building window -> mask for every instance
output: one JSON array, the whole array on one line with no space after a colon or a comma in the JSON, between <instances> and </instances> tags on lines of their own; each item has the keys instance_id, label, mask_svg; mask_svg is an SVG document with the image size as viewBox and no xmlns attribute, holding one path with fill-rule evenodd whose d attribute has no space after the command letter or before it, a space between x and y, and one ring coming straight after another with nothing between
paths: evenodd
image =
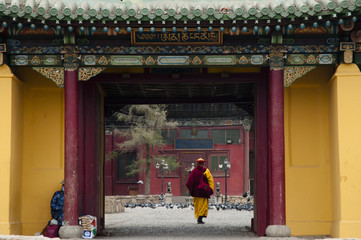
<instances>
[{"instance_id":1,"label":"building window","mask_svg":"<svg viewBox=\"0 0 361 240\"><path fill-rule=\"evenodd\" d=\"M214 138L215 142L215 144L227 144L231 143L236 144L241 143L240 136L240 129L213 129L212 132L212 138Z\"/></svg>"},{"instance_id":2,"label":"building window","mask_svg":"<svg viewBox=\"0 0 361 240\"><path fill-rule=\"evenodd\" d=\"M128 153L119 155L116 162L116 171L117 169L116 177L117 175L116 182L119 183L133 183L137 181L137 177L136 173L130 174L131 170L131 165L135 162L136 158L136 154L135 152L133 153Z\"/></svg>"},{"instance_id":3,"label":"building window","mask_svg":"<svg viewBox=\"0 0 361 240\"><path fill-rule=\"evenodd\" d=\"M210 167L212 175L219 176L224 176L225 163L224 165L225 158L226 159L228 159L228 154L225 152L221 152L223 153L214 153L210 154ZM222 168L218 167L222 164ZM229 175L229 170L227 173L228 177Z\"/></svg>"},{"instance_id":4,"label":"building window","mask_svg":"<svg viewBox=\"0 0 361 240\"><path fill-rule=\"evenodd\" d=\"M208 138L208 129L198 129L195 127L191 127L193 128L185 129L181 129L180 132L180 138L193 139L191 138L197 139Z\"/></svg>"},{"instance_id":5,"label":"building window","mask_svg":"<svg viewBox=\"0 0 361 240\"><path fill-rule=\"evenodd\" d=\"M169 144L173 145L174 143L174 139L177 138L177 131L173 129L171 130L162 130L161 134L165 144Z\"/></svg>"}]
</instances>

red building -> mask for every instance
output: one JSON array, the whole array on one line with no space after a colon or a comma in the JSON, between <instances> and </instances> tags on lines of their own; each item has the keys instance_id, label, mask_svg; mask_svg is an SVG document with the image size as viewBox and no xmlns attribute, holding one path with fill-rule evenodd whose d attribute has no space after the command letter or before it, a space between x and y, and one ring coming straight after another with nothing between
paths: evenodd
<instances>
[{"instance_id":1,"label":"red building","mask_svg":"<svg viewBox=\"0 0 361 240\"><path fill-rule=\"evenodd\" d=\"M169 117L178 122L178 128L173 130L168 131L163 134L166 145L152 154L157 155L163 155L172 156L179 165L174 171L165 171L163 175L164 181L164 193L166 184L170 181L172 188L172 194L175 196L184 196L188 194L185 184L190 170L196 159L201 158L206 159L206 166L210 169L215 181L221 183L221 193L225 195L225 173L224 160L229 160L231 167L227 172L227 195L240 195L244 192L250 190L250 171L252 174L254 144L252 130L250 135L251 117L247 112L235 104L180 104L176 105L169 105ZM145 177L143 173L136 174L131 176L127 175L128 170L127 166L136 159L136 152L129 152L131 153L121 154L115 159L110 160L106 162L105 171L106 184L105 185L105 195L114 195L144 194L144 185L137 183L139 180L145 181ZM151 168L150 187L150 195L161 194L161 172L153 164ZM106 154L112 151L118 150L117 144L121 141L112 130L108 130L106 136ZM220 169L220 164L223 165Z\"/></svg>"}]
</instances>

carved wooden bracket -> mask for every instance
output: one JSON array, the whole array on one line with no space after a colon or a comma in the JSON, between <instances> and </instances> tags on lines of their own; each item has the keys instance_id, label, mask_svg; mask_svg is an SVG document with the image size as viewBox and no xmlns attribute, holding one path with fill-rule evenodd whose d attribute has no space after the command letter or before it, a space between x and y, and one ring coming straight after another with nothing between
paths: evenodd
<instances>
[{"instance_id":1,"label":"carved wooden bracket","mask_svg":"<svg viewBox=\"0 0 361 240\"><path fill-rule=\"evenodd\" d=\"M44 76L54 81L54 84L55 82L57 86L62 87L64 86L64 68L62 67L33 67L33 69L40 73Z\"/></svg>"},{"instance_id":2,"label":"carved wooden bracket","mask_svg":"<svg viewBox=\"0 0 361 240\"><path fill-rule=\"evenodd\" d=\"M78 75L79 81L86 81L90 79L92 77L97 75L102 72L102 71L106 69L105 67L98 67L94 68L90 67L82 67L78 69L80 70L79 71Z\"/></svg>"},{"instance_id":3,"label":"carved wooden bracket","mask_svg":"<svg viewBox=\"0 0 361 240\"><path fill-rule=\"evenodd\" d=\"M54 68L46 67L34 67L33 69L40 73L44 76L52 80L56 83L56 85L60 87L64 87L64 71L65 69L61 67L52 67ZM81 81L86 81L90 79L91 77L95 76L107 68L101 67L97 68L85 67L80 67L78 71L78 80Z\"/></svg>"},{"instance_id":4,"label":"carved wooden bracket","mask_svg":"<svg viewBox=\"0 0 361 240\"><path fill-rule=\"evenodd\" d=\"M316 68L316 66L294 66L290 67L286 66L288 67L284 67L284 87L288 87L297 79L308 73L310 71Z\"/></svg>"},{"instance_id":5,"label":"carved wooden bracket","mask_svg":"<svg viewBox=\"0 0 361 240\"><path fill-rule=\"evenodd\" d=\"M79 66L80 65L80 61L81 57L78 54L74 53L67 53L63 55L63 59L64 63L65 71L72 71L76 70Z\"/></svg>"},{"instance_id":6,"label":"carved wooden bracket","mask_svg":"<svg viewBox=\"0 0 361 240\"><path fill-rule=\"evenodd\" d=\"M283 46L272 46L270 47L269 58L269 62L270 68L275 70L279 70L283 69L284 65L284 60L285 56L284 53L285 51Z\"/></svg>"}]
</instances>

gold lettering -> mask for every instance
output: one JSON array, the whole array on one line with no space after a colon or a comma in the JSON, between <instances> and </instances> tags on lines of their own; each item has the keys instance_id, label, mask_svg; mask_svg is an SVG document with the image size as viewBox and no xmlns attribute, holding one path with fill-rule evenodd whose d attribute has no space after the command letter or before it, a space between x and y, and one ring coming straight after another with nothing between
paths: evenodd
<instances>
[{"instance_id":1,"label":"gold lettering","mask_svg":"<svg viewBox=\"0 0 361 240\"><path fill-rule=\"evenodd\" d=\"M207 40L208 39L207 34L206 32L202 32L201 35L201 40Z\"/></svg>"},{"instance_id":2,"label":"gold lettering","mask_svg":"<svg viewBox=\"0 0 361 240\"><path fill-rule=\"evenodd\" d=\"M174 42L180 42L179 34L173 33L171 33L170 36L170 40Z\"/></svg>"},{"instance_id":3,"label":"gold lettering","mask_svg":"<svg viewBox=\"0 0 361 240\"><path fill-rule=\"evenodd\" d=\"M138 39L143 40L144 40L144 34L138 34L136 35Z\"/></svg>"},{"instance_id":4,"label":"gold lettering","mask_svg":"<svg viewBox=\"0 0 361 240\"><path fill-rule=\"evenodd\" d=\"M189 35L188 34L183 32L182 35L182 40L183 42L187 42L189 39Z\"/></svg>"},{"instance_id":5,"label":"gold lettering","mask_svg":"<svg viewBox=\"0 0 361 240\"><path fill-rule=\"evenodd\" d=\"M209 34L209 40L215 42L217 41L217 33L216 32L212 32L210 33Z\"/></svg>"},{"instance_id":6,"label":"gold lettering","mask_svg":"<svg viewBox=\"0 0 361 240\"><path fill-rule=\"evenodd\" d=\"M164 41L169 41L170 40L168 35L166 34L161 34L161 41L166 42Z\"/></svg>"},{"instance_id":7,"label":"gold lettering","mask_svg":"<svg viewBox=\"0 0 361 240\"><path fill-rule=\"evenodd\" d=\"M220 32L218 31L214 31L210 32L206 31L198 32L194 31L182 32L184 31L180 32L173 32L163 33L159 32L151 33L141 33L137 32L135 36L136 40L136 41L143 42L150 41L154 43L165 43L169 42L186 43L192 42L197 43L208 42L213 43L217 43L219 40L220 36Z\"/></svg>"}]
</instances>

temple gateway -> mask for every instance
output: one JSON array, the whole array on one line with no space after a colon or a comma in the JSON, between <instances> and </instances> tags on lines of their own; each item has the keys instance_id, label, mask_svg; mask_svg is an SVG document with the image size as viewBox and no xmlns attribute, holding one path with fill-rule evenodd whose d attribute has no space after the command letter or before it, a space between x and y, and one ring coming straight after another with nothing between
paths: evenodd
<instances>
[{"instance_id":1,"label":"temple gateway","mask_svg":"<svg viewBox=\"0 0 361 240\"><path fill-rule=\"evenodd\" d=\"M219 164L227 158L232 165L229 173L230 194L237 195L252 190L255 208L252 229L259 236L279 236L328 235L339 238L361 238L361 232L361 150L360 146L361 126L361 74L358 66L361 62L361 0L289 0L279 1L257 0L246 1L184 0L173 1L157 0L77 0L0 0L0 105L3 112L0 121L0 188L0 234L33 235L44 227L50 218L49 202L54 191L59 189L61 180L65 180L65 199L64 224L61 228L61 238L79 237L78 217L84 215L97 216L99 232L104 228L104 195L125 194L122 189L144 179L142 173L133 179L125 179L111 169L125 165L107 165L106 156L113 136L108 124L114 111L127 105L142 104L169 104L172 117L182 123L164 149L175 156L182 168L167 175L165 180L172 183L174 194L183 195L184 171L195 157L204 157L224 192L224 179ZM160 176L156 168L152 166L150 194L160 194ZM145 194L144 186L137 185L137 194Z\"/></svg>"}]
</instances>

